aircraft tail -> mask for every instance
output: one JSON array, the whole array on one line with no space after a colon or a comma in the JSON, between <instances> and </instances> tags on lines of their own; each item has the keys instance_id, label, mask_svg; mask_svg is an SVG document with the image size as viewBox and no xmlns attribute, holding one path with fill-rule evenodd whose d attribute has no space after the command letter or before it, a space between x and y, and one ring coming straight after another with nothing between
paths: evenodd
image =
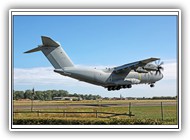
<instances>
[{"instance_id":1,"label":"aircraft tail","mask_svg":"<svg viewBox=\"0 0 190 140\"><path fill-rule=\"evenodd\" d=\"M68 56L59 44L50 38L48 37L43 36L41 37L42 39L42 45L40 45L37 47L28 51L24 52L25 53L30 53L38 51L42 51L47 58L54 67L56 69L61 69L65 67L72 67L74 66L72 62Z\"/></svg>"}]
</instances>

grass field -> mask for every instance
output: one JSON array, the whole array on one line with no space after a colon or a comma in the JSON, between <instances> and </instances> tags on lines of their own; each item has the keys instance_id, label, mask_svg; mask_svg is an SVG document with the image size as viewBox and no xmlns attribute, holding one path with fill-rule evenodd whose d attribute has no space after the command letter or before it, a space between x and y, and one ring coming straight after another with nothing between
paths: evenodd
<instances>
[{"instance_id":1,"label":"grass field","mask_svg":"<svg viewBox=\"0 0 190 140\"><path fill-rule=\"evenodd\" d=\"M165 103L172 102L176 102L176 100L90 100L74 101L61 101L63 100L57 101L39 101L34 100L34 104L37 105L56 105L73 104L85 104L89 103L94 104L108 104L106 103L113 104L125 104L130 102L133 103L158 103L162 102ZM15 101L14 99L13 104L14 105L31 105L31 101L29 100L21 100Z\"/></svg>"},{"instance_id":2,"label":"grass field","mask_svg":"<svg viewBox=\"0 0 190 140\"><path fill-rule=\"evenodd\" d=\"M73 120L78 123L84 120L86 125L86 121L90 122L99 121L97 122L101 124L106 122L114 123L109 121L115 119L114 122L115 124L118 120L119 125L122 121L123 124L136 121L140 123L141 121L147 123L152 122L149 124L154 124L154 122L160 122L157 124L170 124L174 125L177 124L177 108L175 100L104 100L102 101L46 101L34 101L33 104L34 106L33 111L40 111L44 113L14 113L14 120L36 119L37 120L41 119L41 123L45 120L58 120L61 122L60 120L69 120L69 124ZM14 107L14 111L30 111L31 105L31 101L14 101L13 103ZM129 101L131 104L131 112L136 116L128 117L130 116L120 115L114 117L104 118L111 116L108 114L98 114L98 119L95 112L106 112L120 114L126 113L127 115L129 112ZM91 113L67 113L67 114L63 112L93 112ZM161 107L160 103L162 102L163 106L163 121L162 118ZM59 113L45 113L45 112L52 112L61 112ZM25 109L19 108L16 107L25 107L29 107ZM93 106L83 106L88 104ZM46 106L50 106L49 108L45 108ZM36 108L40 107L40 109ZM107 105L109 106L102 106Z\"/></svg>"}]
</instances>

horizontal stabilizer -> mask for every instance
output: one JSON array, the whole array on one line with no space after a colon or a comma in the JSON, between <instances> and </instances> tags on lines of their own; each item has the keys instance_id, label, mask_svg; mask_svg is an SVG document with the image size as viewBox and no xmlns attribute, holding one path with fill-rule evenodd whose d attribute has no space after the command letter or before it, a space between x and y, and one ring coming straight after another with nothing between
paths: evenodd
<instances>
[{"instance_id":1,"label":"horizontal stabilizer","mask_svg":"<svg viewBox=\"0 0 190 140\"><path fill-rule=\"evenodd\" d=\"M42 46L38 46L40 47L37 47L28 51L24 52L25 53L29 53L36 52L41 50Z\"/></svg>"},{"instance_id":2,"label":"horizontal stabilizer","mask_svg":"<svg viewBox=\"0 0 190 140\"><path fill-rule=\"evenodd\" d=\"M28 51L24 52L25 53L30 53L39 51L43 49L43 47L59 47L60 45L56 42L50 38L45 36L41 36L42 41L42 45L40 45L37 47Z\"/></svg>"}]
</instances>

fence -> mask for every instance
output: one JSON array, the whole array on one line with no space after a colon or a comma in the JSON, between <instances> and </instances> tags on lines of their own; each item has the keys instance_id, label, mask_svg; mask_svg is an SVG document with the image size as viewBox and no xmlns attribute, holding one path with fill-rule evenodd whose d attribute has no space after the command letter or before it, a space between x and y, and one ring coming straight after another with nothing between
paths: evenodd
<instances>
[{"instance_id":1,"label":"fence","mask_svg":"<svg viewBox=\"0 0 190 140\"><path fill-rule=\"evenodd\" d=\"M142 119L146 118L147 119L158 119L162 120L173 119L177 120L177 111L176 102L174 101L166 101L162 102L158 101L142 101L144 102L138 101L132 101L134 102L130 102L123 104L117 104L109 103L103 104L70 104L67 106L58 104L58 108L57 106L53 104L49 105L45 105L43 106L39 104L36 104L35 108L30 109L30 106L22 105L19 106L24 107L28 107L23 109L24 108L14 107L14 109L15 109L13 113L14 117L20 118L25 117L56 117L63 117L65 118L72 117L89 118L87 117L94 118L109 118L117 116L119 116L126 117L124 116L130 117L135 116L135 118ZM89 107L89 105L93 106L85 110L86 106ZM83 108L78 109L79 105L84 108L84 111ZM49 107L48 109L47 111L47 107Z\"/></svg>"},{"instance_id":2,"label":"fence","mask_svg":"<svg viewBox=\"0 0 190 140\"><path fill-rule=\"evenodd\" d=\"M40 114L63 114L63 117L67 117L67 114L95 114L93 115L97 118L108 118L118 116L127 116L132 117L130 116L134 116L136 115L132 114L131 110L128 115L128 113L119 113L103 112L98 112L97 110L95 111L89 112L91 111L85 112L70 112L69 110L69 112L65 110L62 111L64 112L56 111L41 111L37 110L39 111L15 111L13 112L15 115L19 113L26 113L28 114L33 113L37 115L37 117L40 117ZM105 116L105 117L100 116L100 114L106 115L110 115L109 116Z\"/></svg>"}]
</instances>

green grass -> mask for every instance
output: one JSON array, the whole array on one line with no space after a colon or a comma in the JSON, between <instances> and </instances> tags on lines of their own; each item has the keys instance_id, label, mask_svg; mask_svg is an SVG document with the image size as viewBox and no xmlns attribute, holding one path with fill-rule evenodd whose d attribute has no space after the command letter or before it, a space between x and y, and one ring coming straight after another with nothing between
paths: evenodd
<instances>
[{"instance_id":1,"label":"green grass","mask_svg":"<svg viewBox=\"0 0 190 140\"><path fill-rule=\"evenodd\" d=\"M105 123L106 124L113 123L113 118L115 122L115 124L136 124L140 123L145 124L173 124L171 125L177 124L176 111L176 105L171 105L169 106L163 105L163 118L164 120L162 122L161 111L161 107L159 106L133 106L133 103L147 103L147 101L102 101L102 103L118 103L122 104L128 102L132 102L131 112L135 115L131 117L127 116L118 116L111 118L100 118L103 117L107 117L111 115L102 114L98 114L99 118L96 118L96 116L95 111L102 112L123 113L129 113L129 108L127 107L120 107L116 106L108 107L83 107L67 107L65 110L57 108L56 107L52 109L42 109L39 111L43 111L62 112L60 113L39 113L41 114L35 113L22 113L14 114L14 120L15 124L18 124L18 122L26 123L27 121L26 120L30 121L30 123L34 122L35 123L40 123L44 124L46 122L51 124L52 122L48 120L53 120L54 123L57 124L57 120L61 120L62 124L68 124L69 122L75 124L75 123L84 124L89 124L90 122L96 124L101 124ZM60 101L44 101L40 102L35 102L34 104L36 105L47 104L47 105L51 103L51 104L56 105L64 104L66 102ZM63 110L70 112L94 112L94 114L66 114L66 118ZM13 105L30 105L30 101L24 102L19 101L15 101ZM82 101L78 102L69 102L70 104L77 103L96 103L93 101ZM148 101L150 104L154 102L160 103L161 101L160 100L152 101ZM172 101L165 100L161 102L170 102ZM26 110L16 110L19 111L28 111ZM25 120L24 122L21 120Z\"/></svg>"}]
</instances>

